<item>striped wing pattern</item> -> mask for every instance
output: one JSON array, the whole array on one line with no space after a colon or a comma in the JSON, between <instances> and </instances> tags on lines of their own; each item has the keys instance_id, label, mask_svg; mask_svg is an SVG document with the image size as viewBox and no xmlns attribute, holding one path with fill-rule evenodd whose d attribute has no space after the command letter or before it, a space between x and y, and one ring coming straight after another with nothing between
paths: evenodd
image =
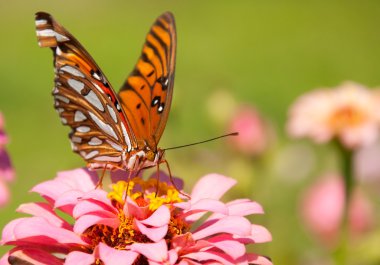
<instances>
[{"instance_id":1,"label":"striped wing pattern","mask_svg":"<svg viewBox=\"0 0 380 265\"><path fill-rule=\"evenodd\" d=\"M115 93L104 75L91 57L78 41L66 30L60 25L48 13L38 12L35 18L38 42L41 47L49 47L53 50L55 71L55 86L53 92L55 107L61 118L62 123L71 127L70 137L73 150L81 156L94 168L114 167L123 169L125 161L125 155L137 148L137 143L130 125Z\"/></svg>"},{"instance_id":2,"label":"striped wing pattern","mask_svg":"<svg viewBox=\"0 0 380 265\"><path fill-rule=\"evenodd\" d=\"M146 40L142 50L142 54L139 59L134 69L120 90L118 95L136 138L137 143L139 150L147 147L156 153L158 143L165 128L169 113L171 104L173 90L175 67L176 41L176 33L174 17L170 12L166 12L157 19L146 36Z\"/></svg>"}]
</instances>

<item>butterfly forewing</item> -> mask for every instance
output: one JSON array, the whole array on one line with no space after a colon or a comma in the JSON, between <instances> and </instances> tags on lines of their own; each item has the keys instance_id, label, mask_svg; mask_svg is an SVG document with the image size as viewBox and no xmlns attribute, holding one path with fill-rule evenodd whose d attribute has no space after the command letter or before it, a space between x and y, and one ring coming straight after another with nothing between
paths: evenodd
<instances>
[{"instance_id":1,"label":"butterfly forewing","mask_svg":"<svg viewBox=\"0 0 380 265\"><path fill-rule=\"evenodd\" d=\"M158 142L164 130L170 109L173 90L175 67L176 41L176 34L174 16L167 11L156 20L146 37L146 41L143 47L142 53L134 69L123 85L118 95L136 138L139 149L147 145L151 150L156 151Z\"/></svg>"},{"instance_id":2,"label":"butterfly forewing","mask_svg":"<svg viewBox=\"0 0 380 265\"><path fill-rule=\"evenodd\" d=\"M118 99L106 78L89 54L76 39L47 13L38 12L36 16L36 24L39 46L52 48L54 56L55 76L55 86L53 93L55 100L55 106L61 118L63 124L70 126L72 130L70 137L74 151L78 153L89 163L93 165L122 167L123 159L123 154L138 147L130 125L123 110L119 104Z\"/></svg>"}]
</instances>

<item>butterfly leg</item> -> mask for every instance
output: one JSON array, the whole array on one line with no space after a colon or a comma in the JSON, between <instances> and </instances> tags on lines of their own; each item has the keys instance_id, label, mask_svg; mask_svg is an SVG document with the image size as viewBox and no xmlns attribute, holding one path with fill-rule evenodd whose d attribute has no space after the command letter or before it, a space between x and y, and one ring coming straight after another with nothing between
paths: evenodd
<instances>
[{"instance_id":1,"label":"butterfly leg","mask_svg":"<svg viewBox=\"0 0 380 265\"><path fill-rule=\"evenodd\" d=\"M128 170L127 185L124 197L124 200L126 203L127 199L129 190L129 186L131 178L131 170Z\"/></svg>"},{"instance_id":2,"label":"butterfly leg","mask_svg":"<svg viewBox=\"0 0 380 265\"><path fill-rule=\"evenodd\" d=\"M102 189L102 183L105 173L107 166L107 162L104 167L101 175L98 182L95 187L95 189L99 189L98 188Z\"/></svg>"},{"instance_id":3,"label":"butterfly leg","mask_svg":"<svg viewBox=\"0 0 380 265\"><path fill-rule=\"evenodd\" d=\"M158 195L159 189L159 184L160 184L159 180L160 176L159 167L159 163L156 164L157 172L157 184L156 188L155 197L159 196Z\"/></svg>"},{"instance_id":4,"label":"butterfly leg","mask_svg":"<svg viewBox=\"0 0 380 265\"><path fill-rule=\"evenodd\" d=\"M167 167L170 179L171 182L175 189L182 195L189 199L191 199L191 197L187 194L179 190L177 186L175 184L173 180L171 171L169 165L168 161L166 160L162 160L161 163L165 163Z\"/></svg>"}]
</instances>

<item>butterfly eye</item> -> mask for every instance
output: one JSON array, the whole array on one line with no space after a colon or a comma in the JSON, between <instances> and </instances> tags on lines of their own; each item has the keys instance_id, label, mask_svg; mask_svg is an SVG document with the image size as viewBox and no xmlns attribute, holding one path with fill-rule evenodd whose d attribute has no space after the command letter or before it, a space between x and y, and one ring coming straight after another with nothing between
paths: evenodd
<instances>
[{"instance_id":1,"label":"butterfly eye","mask_svg":"<svg viewBox=\"0 0 380 265\"><path fill-rule=\"evenodd\" d=\"M155 155L153 151L150 150L146 152L146 158L150 161L154 161Z\"/></svg>"}]
</instances>

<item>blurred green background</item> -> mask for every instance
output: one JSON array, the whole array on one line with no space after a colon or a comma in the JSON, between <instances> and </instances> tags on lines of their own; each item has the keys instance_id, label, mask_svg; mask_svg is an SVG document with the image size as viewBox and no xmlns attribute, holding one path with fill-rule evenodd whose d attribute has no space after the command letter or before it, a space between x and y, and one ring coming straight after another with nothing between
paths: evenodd
<instances>
[{"instance_id":1,"label":"blurred green background","mask_svg":"<svg viewBox=\"0 0 380 265\"><path fill-rule=\"evenodd\" d=\"M208 107L210 98L219 91L228 92L239 103L248 103L257 107L273 126L276 136L270 150L259 160L245 157L228 147L224 140L166 153L174 175L186 178L189 191L193 183L206 173L216 172L236 178L239 182L229 194L229 198L250 197L264 205L266 215L253 217L254 222L264 225L272 232L273 242L252 247L257 251L270 256L276 264L312 264L313 257L326 256L326 249L315 241L302 226L298 212L298 200L303 188L321 173L338 168L335 153L328 147L315 147L307 142L296 142L287 139L284 131L287 109L297 96L310 89L335 86L345 80L351 80L373 87L380 85L380 1L168 1L108 1L90 0L40 1L0 0L0 109L6 118L6 130L12 141L8 146L17 174L17 180L11 184L12 198L8 206L0 210L0 228L18 215L14 210L21 203L34 200L38 197L27 192L37 183L54 177L57 171L84 166L84 161L71 151L67 135L69 129L62 126L54 109L51 93L53 85L52 53L48 50L39 48L36 42L34 23L34 12L48 11L82 43L101 67L115 89L119 88L137 60L146 34L155 18L167 9L175 14L178 36L177 63L173 104L165 132L160 143L161 147L175 146L220 135L226 131L225 125L212 119ZM379 264L379 254L373 247L378 240L380 233L378 228L350 253L356 264ZM299 172L299 165L306 157L290 158L294 149L307 153L310 165L306 172ZM306 175L298 180L294 179L297 174ZM215 108L225 108L222 104Z\"/></svg>"}]
</instances>

